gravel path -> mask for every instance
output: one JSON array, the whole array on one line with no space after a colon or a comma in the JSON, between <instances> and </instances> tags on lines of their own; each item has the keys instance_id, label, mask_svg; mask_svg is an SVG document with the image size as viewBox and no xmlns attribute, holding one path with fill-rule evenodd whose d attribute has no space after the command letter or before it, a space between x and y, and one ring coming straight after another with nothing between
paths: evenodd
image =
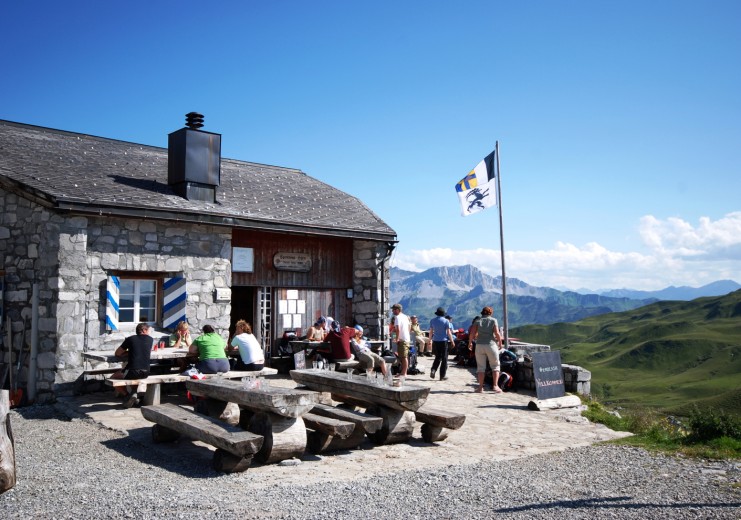
<instances>
[{"instance_id":1,"label":"gravel path","mask_svg":"<svg viewBox=\"0 0 741 520\"><path fill-rule=\"evenodd\" d=\"M352 519L505 518L520 519L606 518L617 519L676 518L741 518L741 462L712 462L651 455L640 449L611 446L593 446L490 463L451 465L432 470L370 474L368 479L343 480L305 485L259 485L251 469L241 474L221 475L202 464L165 457L121 433L103 427L87 419L70 419L53 406L36 406L10 412L16 442L18 481L16 487L0 496L0 518L223 518Z\"/></svg>"}]
</instances>

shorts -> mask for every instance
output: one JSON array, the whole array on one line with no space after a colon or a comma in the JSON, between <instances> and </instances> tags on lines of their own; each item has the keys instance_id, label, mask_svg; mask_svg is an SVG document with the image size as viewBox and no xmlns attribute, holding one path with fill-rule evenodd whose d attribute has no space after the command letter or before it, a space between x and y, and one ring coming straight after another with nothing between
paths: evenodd
<instances>
[{"instance_id":1,"label":"shorts","mask_svg":"<svg viewBox=\"0 0 741 520\"><path fill-rule=\"evenodd\" d=\"M149 370L143 369L126 369L123 371L123 375L122 379L128 380L132 380L143 379L149 376Z\"/></svg>"},{"instance_id":2,"label":"shorts","mask_svg":"<svg viewBox=\"0 0 741 520\"><path fill-rule=\"evenodd\" d=\"M486 371L486 361L488 360L492 371L500 371L500 364L498 346L495 341L487 344L476 344L475 355L477 366L477 373L482 373Z\"/></svg>"},{"instance_id":3,"label":"shorts","mask_svg":"<svg viewBox=\"0 0 741 520\"><path fill-rule=\"evenodd\" d=\"M398 340L397 343L398 348L397 351L399 358L404 359L409 356L410 348L410 342L403 340Z\"/></svg>"},{"instance_id":4,"label":"shorts","mask_svg":"<svg viewBox=\"0 0 741 520\"><path fill-rule=\"evenodd\" d=\"M211 358L209 359L201 360L196 364L196 368L203 374L209 374L224 373L229 372L230 368L229 362L227 358Z\"/></svg>"}]
</instances>

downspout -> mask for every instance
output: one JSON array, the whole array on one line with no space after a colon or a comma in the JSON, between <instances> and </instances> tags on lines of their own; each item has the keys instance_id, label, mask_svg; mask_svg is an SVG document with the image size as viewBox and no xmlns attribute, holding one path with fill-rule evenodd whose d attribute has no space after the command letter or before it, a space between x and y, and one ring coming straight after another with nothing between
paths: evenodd
<instances>
[{"instance_id":1,"label":"downspout","mask_svg":"<svg viewBox=\"0 0 741 520\"><path fill-rule=\"evenodd\" d=\"M32 289L32 303L31 326L31 334L30 357L28 368L28 376L27 387L28 403L34 402L36 395L37 371L38 341L39 302L39 289L38 282L34 282Z\"/></svg>"}]
</instances>

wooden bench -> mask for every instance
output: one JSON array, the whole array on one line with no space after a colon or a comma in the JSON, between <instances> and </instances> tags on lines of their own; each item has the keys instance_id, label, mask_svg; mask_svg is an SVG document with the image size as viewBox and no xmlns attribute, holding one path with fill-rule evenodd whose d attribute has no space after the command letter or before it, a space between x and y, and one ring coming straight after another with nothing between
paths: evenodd
<instances>
[{"instance_id":1,"label":"wooden bench","mask_svg":"<svg viewBox=\"0 0 741 520\"><path fill-rule=\"evenodd\" d=\"M414 412L416 420L423 423L421 430L423 439L427 442L434 442L446 439L450 430L459 429L465 421L465 415L430 407L424 406Z\"/></svg>"},{"instance_id":2,"label":"wooden bench","mask_svg":"<svg viewBox=\"0 0 741 520\"><path fill-rule=\"evenodd\" d=\"M329 405L317 404L312 409L310 413L303 416L307 427L313 430L308 432L307 449L312 453L320 453L357 448L363 442L366 433L372 434L381 428L383 423L382 418L349 409L337 408ZM343 436L335 427L339 424L350 424L354 426L348 434ZM307 416L314 420L315 427L307 420Z\"/></svg>"},{"instance_id":3,"label":"wooden bench","mask_svg":"<svg viewBox=\"0 0 741 520\"><path fill-rule=\"evenodd\" d=\"M144 406L141 411L144 418L154 423L152 430L152 438L155 443L174 441L182 434L216 447L212 462L214 470L227 473L244 471L251 465L252 457L263 445L263 437L226 424L212 418L197 414L186 409L172 404L162 404L151 406Z\"/></svg>"},{"instance_id":4,"label":"wooden bench","mask_svg":"<svg viewBox=\"0 0 741 520\"><path fill-rule=\"evenodd\" d=\"M137 386L137 393L143 393L145 394L142 404L147 406L160 404L160 385L164 383L177 383L191 380L191 376L186 376L178 374L164 374L162 375L151 375L146 378L133 380L119 379L106 379L106 384L113 387L132 386ZM249 375L257 377L262 376L275 375L279 372L273 368L264 368L259 371L231 371L221 374L203 374L206 379L214 378L218 377L226 379L240 379Z\"/></svg>"}]
</instances>

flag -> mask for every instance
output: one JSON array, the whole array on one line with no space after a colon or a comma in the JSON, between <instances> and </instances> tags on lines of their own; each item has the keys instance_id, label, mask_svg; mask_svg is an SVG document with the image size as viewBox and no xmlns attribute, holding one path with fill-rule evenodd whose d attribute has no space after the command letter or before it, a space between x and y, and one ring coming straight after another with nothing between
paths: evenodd
<instances>
[{"instance_id":1,"label":"flag","mask_svg":"<svg viewBox=\"0 0 741 520\"><path fill-rule=\"evenodd\" d=\"M467 216L485 209L496 205L497 201L496 193L495 150L477 165L472 171L456 184L456 191L458 195L461 207L462 215Z\"/></svg>"}]
</instances>

